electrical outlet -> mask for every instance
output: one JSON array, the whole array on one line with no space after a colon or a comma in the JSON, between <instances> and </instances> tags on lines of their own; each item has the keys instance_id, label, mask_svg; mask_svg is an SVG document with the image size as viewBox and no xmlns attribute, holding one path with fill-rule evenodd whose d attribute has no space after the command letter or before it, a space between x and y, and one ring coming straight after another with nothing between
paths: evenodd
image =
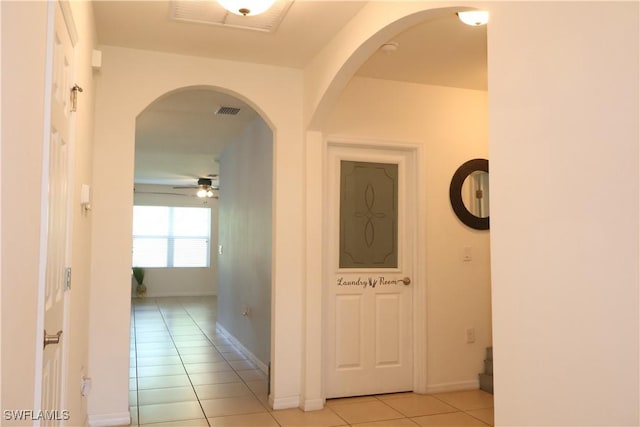
<instances>
[{"instance_id":1,"label":"electrical outlet","mask_svg":"<svg viewBox=\"0 0 640 427\"><path fill-rule=\"evenodd\" d=\"M474 328L468 328L466 331L466 342L469 343L475 343L476 339L475 330Z\"/></svg>"}]
</instances>

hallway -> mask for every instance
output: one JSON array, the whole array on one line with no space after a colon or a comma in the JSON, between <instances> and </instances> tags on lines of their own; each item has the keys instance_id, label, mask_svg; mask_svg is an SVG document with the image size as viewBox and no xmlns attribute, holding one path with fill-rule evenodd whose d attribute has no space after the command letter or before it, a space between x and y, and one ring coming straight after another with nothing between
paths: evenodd
<instances>
[{"instance_id":1,"label":"hallway","mask_svg":"<svg viewBox=\"0 0 640 427\"><path fill-rule=\"evenodd\" d=\"M422 395L408 393L329 400L324 410L309 412L293 409L273 411L268 407L267 376L233 346L228 339L216 330L216 297L176 297L132 299L130 366L130 406L133 426L268 426L387 426L487 426L493 423L493 395L480 391L472 391Z\"/></svg>"}]
</instances>

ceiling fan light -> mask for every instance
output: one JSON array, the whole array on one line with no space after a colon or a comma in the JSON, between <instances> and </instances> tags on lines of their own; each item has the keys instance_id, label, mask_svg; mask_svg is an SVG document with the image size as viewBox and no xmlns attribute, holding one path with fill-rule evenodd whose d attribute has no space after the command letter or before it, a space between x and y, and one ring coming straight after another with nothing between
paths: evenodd
<instances>
[{"instance_id":1,"label":"ceiling fan light","mask_svg":"<svg viewBox=\"0 0 640 427\"><path fill-rule=\"evenodd\" d=\"M213 190L212 189L208 189L206 192L206 196L210 198L214 196Z\"/></svg>"},{"instance_id":2,"label":"ceiling fan light","mask_svg":"<svg viewBox=\"0 0 640 427\"><path fill-rule=\"evenodd\" d=\"M462 11L457 13L460 20L467 25L474 26L479 26L487 24L489 17L489 11L471 10L469 11Z\"/></svg>"},{"instance_id":3,"label":"ceiling fan light","mask_svg":"<svg viewBox=\"0 0 640 427\"><path fill-rule=\"evenodd\" d=\"M196 192L197 197L202 198L207 197L207 190L203 188L201 188Z\"/></svg>"},{"instance_id":4,"label":"ceiling fan light","mask_svg":"<svg viewBox=\"0 0 640 427\"><path fill-rule=\"evenodd\" d=\"M266 11L274 4L276 0L217 0L228 11L237 15L252 16L260 14Z\"/></svg>"}]
</instances>

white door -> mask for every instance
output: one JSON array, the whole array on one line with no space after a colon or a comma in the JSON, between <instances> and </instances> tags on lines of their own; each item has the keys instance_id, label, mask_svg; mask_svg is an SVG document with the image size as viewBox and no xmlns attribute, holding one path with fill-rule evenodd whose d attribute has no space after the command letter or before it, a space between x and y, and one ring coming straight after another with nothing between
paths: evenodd
<instances>
[{"instance_id":1,"label":"white door","mask_svg":"<svg viewBox=\"0 0 640 427\"><path fill-rule=\"evenodd\" d=\"M330 145L328 152L328 228L329 232L326 256L329 269L326 283L325 350L325 392L327 398L407 391L413 390L413 358L412 315L414 244L416 174L414 151L399 149Z\"/></svg>"},{"instance_id":2,"label":"white door","mask_svg":"<svg viewBox=\"0 0 640 427\"><path fill-rule=\"evenodd\" d=\"M49 189L46 198L46 256L43 303L44 327L42 366L42 388L41 407L44 412L42 425L58 425L69 415L64 412L64 373L66 342L63 330L65 319L66 281L68 262L69 196L69 147L71 135L71 89L73 85L73 48L59 1L49 6L54 8L54 27L51 66L51 117L48 147L48 169L44 170L48 180L44 187Z\"/></svg>"}]
</instances>

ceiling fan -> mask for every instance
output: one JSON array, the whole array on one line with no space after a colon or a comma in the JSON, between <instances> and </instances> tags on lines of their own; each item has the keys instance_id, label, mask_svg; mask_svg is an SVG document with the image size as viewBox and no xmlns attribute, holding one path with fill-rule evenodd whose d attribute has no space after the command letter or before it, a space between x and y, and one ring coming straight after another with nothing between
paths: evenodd
<instances>
[{"instance_id":1,"label":"ceiling fan","mask_svg":"<svg viewBox=\"0 0 640 427\"><path fill-rule=\"evenodd\" d=\"M213 185L211 178L198 178L197 185L191 186L174 186L173 189L197 189L197 197L203 198L207 197L209 198L214 197L214 191L219 190L219 185ZM217 175L208 175L211 177L217 177Z\"/></svg>"}]
</instances>

